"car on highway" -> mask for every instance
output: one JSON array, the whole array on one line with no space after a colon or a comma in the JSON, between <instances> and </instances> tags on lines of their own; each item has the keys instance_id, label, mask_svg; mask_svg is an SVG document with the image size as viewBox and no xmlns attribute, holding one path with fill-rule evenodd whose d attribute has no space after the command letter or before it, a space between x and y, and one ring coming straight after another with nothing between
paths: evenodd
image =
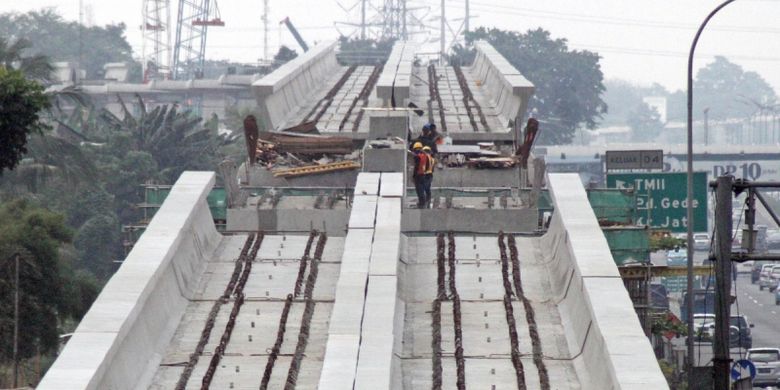
<instances>
[{"instance_id":1,"label":"car on highway","mask_svg":"<svg viewBox=\"0 0 780 390\"><path fill-rule=\"evenodd\" d=\"M774 264L765 264L761 269L759 279L759 289L762 290L766 288L770 287L770 281L771 279L770 274L776 265Z\"/></svg>"},{"instance_id":2,"label":"car on highway","mask_svg":"<svg viewBox=\"0 0 780 390\"><path fill-rule=\"evenodd\" d=\"M752 338L751 329L755 326L748 321L747 317L743 315L732 315L730 318L730 326L737 329L737 335L734 340L733 336L730 340L730 347L739 347L747 349L752 348L753 341Z\"/></svg>"},{"instance_id":3,"label":"car on highway","mask_svg":"<svg viewBox=\"0 0 780 390\"><path fill-rule=\"evenodd\" d=\"M753 265L754 261L744 261L746 262L736 263L736 271L738 274L747 273L752 273Z\"/></svg>"},{"instance_id":4,"label":"car on highway","mask_svg":"<svg viewBox=\"0 0 780 390\"><path fill-rule=\"evenodd\" d=\"M775 303L776 305L780 305L780 283L779 283L775 290Z\"/></svg>"},{"instance_id":5,"label":"car on highway","mask_svg":"<svg viewBox=\"0 0 780 390\"><path fill-rule=\"evenodd\" d=\"M714 335L715 319L715 314L705 313L707 314L702 313L698 314L694 314L693 317L694 331L697 336L696 339L698 341L707 341L711 340Z\"/></svg>"},{"instance_id":6,"label":"car on highway","mask_svg":"<svg viewBox=\"0 0 780 390\"><path fill-rule=\"evenodd\" d=\"M775 265L769 274L769 288L770 292L774 292L777 288L779 282L780 284L780 265Z\"/></svg>"},{"instance_id":7,"label":"car on highway","mask_svg":"<svg viewBox=\"0 0 780 390\"><path fill-rule=\"evenodd\" d=\"M780 385L780 348L753 348L748 350L746 358L754 364L756 368L756 376L753 380L753 387L775 386Z\"/></svg>"},{"instance_id":8,"label":"car on highway","mask_svg":"<svg viewBox=\"0 0 780 390\"><path fill-rule=\"evenodd\" d=\"M759 282L760 278L760 274L762 270L765 265L772 265L775 263L773 262L771 263L767 261L754 261L752 266L751 277L751 283L755 284Z\"/></svg>"},{"instance_id":9,"label":"car on highway","mask_svg":"<svg viewBox=\"0 0 780 390\"><path fill-rule=\"evenodd\" d=\"M704 251L709 250L710 246L710 239L709 234L705 233L695 233L693 236L694 246L694 250L700 251Z\"/></svg>"},{"instance_id":10,"label":"car on highway","mask_svg":"<svg viewBox=\"0 0 780 390\"><path fill-rule=\"evenodd\" d=\"M667 266L682 266L687 265L687 251L679 249L674 249L676 250L671 250L667 252Z\"/></svg>"}]
</instances>

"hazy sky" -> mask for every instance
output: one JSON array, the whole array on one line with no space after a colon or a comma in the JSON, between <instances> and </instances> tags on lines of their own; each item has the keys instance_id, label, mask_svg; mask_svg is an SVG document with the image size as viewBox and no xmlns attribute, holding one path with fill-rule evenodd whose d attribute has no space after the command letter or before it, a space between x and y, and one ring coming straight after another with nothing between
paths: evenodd
<instances>
[{"instance_id":1,"label":"hazy sky","mask_svg":"<svg viewBox=\"0 0 780 390\"><path fill-rule=\"evenodd\" d=\"M623 79L642 84L657 82L672 90L685 87L687 53L697 26L720 1L704 0L549 0L541 2L514 0L471 0L472 26L491 26L522 31L540 26L552 32L554 37L567 38L572 48L596 51L603 57L601 63L606 77ZM780 93L780 0L738 0L725 8L712 20L699 43L695 64L697 68L712 60L712 55L724 55L748 70L756 71ZM359 0L270 0L270 22L269 45L272 54L278 48L279 42L297 48L290 34L279 28L278 21L289 15L307 41L311 42L338 37L334 22L359 22ZM208 58L253 62L263 57L262 0L217 0L226 27L210 29L207 50ZM139 56L141 49L141 11L143 0L81 0L84 7L84 21L98 25L121 22L128 24L127 36ZM0 12L17 11L21 12L53 6L68 19L77 20L79 16L79 0L1 0ZM438 27L441 0L408 0L408 7L414 9L429 25ZM454 30L462 23L465 0L446 0L446 13ZM171 0L173 21L178 0ZM340 30L345 33L352 32L351 28L341 25ZM435 39L438 32L418 39ZM381 0L373 0L373 4L382 4Z\"/></svg>"}]
</instances>

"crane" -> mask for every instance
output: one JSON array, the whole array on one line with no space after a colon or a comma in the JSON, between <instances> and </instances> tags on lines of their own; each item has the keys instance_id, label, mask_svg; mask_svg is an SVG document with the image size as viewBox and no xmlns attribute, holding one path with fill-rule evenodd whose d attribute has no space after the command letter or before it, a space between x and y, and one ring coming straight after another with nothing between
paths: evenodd
<instances>
[{"instance_id":1,"label":"crane","mask_svg":"<svg viewBox=\"0 0 780 390\"><path fill-rule=\"evenodd\" d=\"M174 47L172 72L174 79L189 79L202 77L203 68L205 59L205 50L208 27L220 27L225 26L225 22L221 19L219 9L216 0L179 0L176 35Z\"/></svg>"},{"instance_id":2,"label":"crane","mask_svg":"<svg viewBox=\"0 0 780 390\"><path fill-rule=\"evenodd\" d=\"M302 37L298 31L291 22L289 17L287 17L281 21L280 24L285 24L299 45L300 45L304 52L308 51L309 47Z\"/></svg>"}]
</instances>

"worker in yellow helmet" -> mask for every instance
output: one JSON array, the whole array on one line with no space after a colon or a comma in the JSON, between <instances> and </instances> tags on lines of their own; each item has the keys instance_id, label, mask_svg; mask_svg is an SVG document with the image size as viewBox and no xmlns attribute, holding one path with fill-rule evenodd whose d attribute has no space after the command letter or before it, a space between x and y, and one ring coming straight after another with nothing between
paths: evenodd
<instances>
[{"instance_id":1,"label":"worker in yellow helmet","mask_svg":"<svg viewBox=\"0 0 780 390\"><path fill-rule=\"evenodd\" d=\"M414 180L415 189L418 199L417 208L424 208L427 202L425 190L426 176L426 172L428 168L429 155L422 151L423 147L422 142L415 142L412 147L414 158L413 180Z\"/></svg>"},{"instance_id":2,"label":"worker in yellow helmet","mask_svg":"<svg viewBox=\"0 0 780 390\"><path fill-rule=\"evenodd\" d=\"M424 178L424 190L425 200L424 207L426 208L430 207L430 203L432 198L431 193L431 189L433 177L433 173L435 165L435 159L433 155L431 147L426 145L422 149L423 153L427 156L427 161L425 169Z\"/></svg>"}]
</instances>

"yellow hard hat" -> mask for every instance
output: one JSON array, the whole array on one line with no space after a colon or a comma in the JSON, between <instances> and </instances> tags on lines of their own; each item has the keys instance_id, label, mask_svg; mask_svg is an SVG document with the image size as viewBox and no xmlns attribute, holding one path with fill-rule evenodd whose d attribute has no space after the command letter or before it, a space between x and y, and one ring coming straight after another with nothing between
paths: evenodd
<instances>
[{"instance_id":1,"label":"yellow hard hat","mask_svg":"<svg viewBox=\"0 0 780 390\"><path fill-rule=\"evenodd\" d=\"M429 146L425 146L421 149L424 151L431 151L431 148Z\"/></svg>"},{"instance_id":2,"label":"yellow hard hat","mask_svg":"<svg viewBox=\"0 0 780 390\"><path fill-rule=\"evenodd\" d=\"M413 149L419 149L423 147L422 143L420 142L415 142L413 145Z\"/></svg>"}]
</instances>

